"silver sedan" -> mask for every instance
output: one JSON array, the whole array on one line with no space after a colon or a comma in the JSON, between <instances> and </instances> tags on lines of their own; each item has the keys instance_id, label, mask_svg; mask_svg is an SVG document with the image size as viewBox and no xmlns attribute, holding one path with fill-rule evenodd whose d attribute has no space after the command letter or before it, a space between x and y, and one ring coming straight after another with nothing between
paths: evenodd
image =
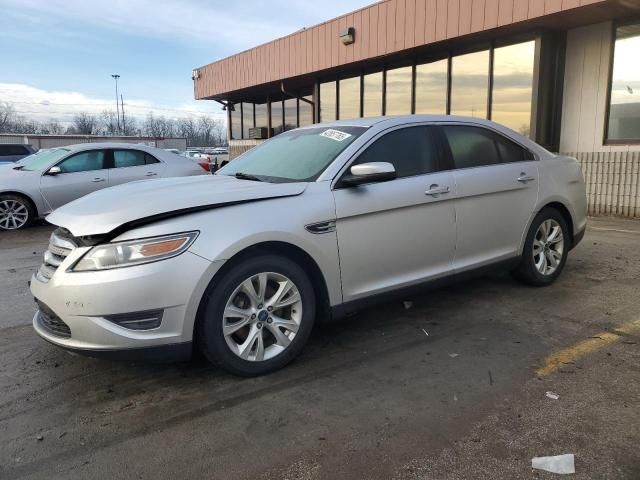
<instances>
[{"instance_id":1,"label":"silver sedan","mask_svg":"<svg viewBox=\"0 0 640 480\"><path fill-rule=\"evenodd\" d=\"M436 285L492 267L507 268L520 280L535 286L551 285L562 272L570 250L582 239L586 226L585 188L580 167L576 159L552 154L525 137L490 121L455 117L410 116L363 119L311 126L286 132L245 153L211 176L124 185L90 195L55 211L47 220L60 227L53 234L42 265L31 281L31 290L40 307L32 322L38 334L61 347L86 354L136 358L185 358L196 345L207 358L238 375L259 375L284 366L300 353L316 321L343 316L378 300L426 285Z\"/></svg>"},{"instance_id":2,"label":"silver sedan","mask_svg":"<svg viewBox=\"0 0 640 480\"><path fill-rule=\"evenodd\" d=\"M137 180L195 175L208 173L202 166L181 156L159 149L142 145L113 143L89 143L42 150L15 163L0 166L0 230L14 230L26 227L36 219L73 200L103 188Z\"/></svg>"}]
</instances>

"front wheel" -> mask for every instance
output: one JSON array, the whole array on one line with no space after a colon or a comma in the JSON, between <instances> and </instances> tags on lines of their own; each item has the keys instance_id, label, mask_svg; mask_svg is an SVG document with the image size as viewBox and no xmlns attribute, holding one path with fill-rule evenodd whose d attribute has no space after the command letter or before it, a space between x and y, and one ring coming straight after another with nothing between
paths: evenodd
<instances>
[{"instance_id":1,"label":"front wheel","mask_svg":"<svg viewBox=\"0 0 640 480\"><path fill-rule=\"evenodd\" d=\"M282 368L298 356L309 338L315 318L315 297L311 281L301 267L287 258L275 255L261 255L246 259L235 266L210 288L199 322L198 336L203 354L211 361L231 373L243 376L256 376Z\"/></svg>"},{"instance_id":2,"label":"front wheel","mask_svg":"<svg viewBox=\"0 0 640 480\"><path fill-rule=\"evenodd\" d=\"M34 209L29 201L22 196L10 194L0 195L0 230L18 230L27 227L33 222L35 215Z\"/></svg>"},{"instance_id":3,"label":"front wheel","mask_svg":"<svg viewBox=\"0 0 640 480\"><path fill-rule=\"evenodd\" d=\"M537 286L545 286L554 282L560 274L565 265L570 245L570 234L566 221L560 212L553 208L545 208L534 218L527 235L520 264L513 273L516 278L530 285Z\"/></svg>"}]
</instances>

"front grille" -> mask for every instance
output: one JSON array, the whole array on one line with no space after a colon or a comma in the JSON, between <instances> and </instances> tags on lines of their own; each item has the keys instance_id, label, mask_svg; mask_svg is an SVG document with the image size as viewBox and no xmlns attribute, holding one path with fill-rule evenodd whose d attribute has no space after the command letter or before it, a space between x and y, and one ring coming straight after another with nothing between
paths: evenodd
<instances>
[{"instance_id":1,"label":"front grille","mask_svg":"<svg viewBox=\"0 0 640 480\"><path fill-rule=\"evenodd\" d=\"M42 303L38 302L39 309L37 313L37 319L39 326L52 335L63 338L71 338L71 332L69 326L45 306Z\"/></svg>"},{"instance_id":2,"label":"front grille","mask_svg":"<svg viewBox=\"0 0 640 480\"><path fill-rule=\"evenodd\" d=\"M44 254L44 261L36 274L36 278L41 282L46 283L50 280L57 269L69 254L78 246L74 238L64 229L58 227L51 235L48 248Z\"/></svg>"}]
</instances>

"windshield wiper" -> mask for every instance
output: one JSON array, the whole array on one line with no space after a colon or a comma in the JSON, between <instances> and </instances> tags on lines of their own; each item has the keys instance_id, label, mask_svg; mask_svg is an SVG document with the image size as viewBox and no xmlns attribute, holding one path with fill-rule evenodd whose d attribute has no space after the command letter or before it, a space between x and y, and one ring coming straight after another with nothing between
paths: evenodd
<instances>
[{"instance_id":1,"label":"windshield wiper","mask_svg":"<svg viewBox=\"0 0 640 480\"><path fill-rule=\"evenodd\" d=\"M254 181L263 182L264 180L254 175L246 173L240 172L236 172L234 176L238 179L249 180Z\"/></svg>"},{"instance_id":2,"label":"windshield wiper","mask_svg":"<svg viewBox=\"0 0 640 480\"><path fill-rule=\"evenodd\" d=\"M15 166L14 165L13 170L20 170L24 169L24 165L17 165L19 166Z\"/></svg>"}]
</instances>

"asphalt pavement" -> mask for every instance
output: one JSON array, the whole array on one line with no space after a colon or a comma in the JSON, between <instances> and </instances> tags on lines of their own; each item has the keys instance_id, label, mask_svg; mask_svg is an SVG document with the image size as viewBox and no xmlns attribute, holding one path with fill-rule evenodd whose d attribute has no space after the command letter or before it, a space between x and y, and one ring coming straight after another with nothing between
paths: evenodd
<instances>
[{"instance_id":1,"label":"asphalt pavement","mask_svg":"<svg viewBox=\"0 0 640 480\"><path fill-rule=\"evenodd\" d=\"M603 218L591 219L585 240L571 253L563 276L551 287L537 289L518 284L506 273L497 273L367 310L344 321L316 329L304 354L288 368L268 376L251 379L235 378L197 359L183 364L155 365L97 360L69 354L37 338L30 324L35 308L25 282L38 266L52 228L42 225L23 232L0 233L0 479L176 479L509 479L556 478L553 474L531 470L531 457L574 453L577 479L639 479L640 470L640 221ZM546 397L546 391L559 395L557 399Z\"/></svg>"}]
</instances>

